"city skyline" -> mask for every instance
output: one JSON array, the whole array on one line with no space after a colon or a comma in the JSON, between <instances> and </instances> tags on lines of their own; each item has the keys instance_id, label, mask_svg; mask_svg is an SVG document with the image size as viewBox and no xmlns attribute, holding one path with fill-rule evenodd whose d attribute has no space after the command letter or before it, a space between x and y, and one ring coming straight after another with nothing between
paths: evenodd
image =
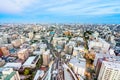
<instances>
[{"instance_id":1,"label":"city skyline","mask_svg":"<svg viewBox=\"0 0 120 80\"><path fill-rule=\"evenodd\" d=\"M118 0L113 1L107 0L102 1L100 0L81 0L83 1L75 0L60 0L62 1L48 0L46 1L42 0L38 1L40 0L11 0L13 1L7 0L3 0L5 1L1 1L0 6L0 23L32 23L36 22L45 23L94 23L92 24L97 23L114 24L119 24L120 22L120 1Z\"/></svg>"}]
</instances>

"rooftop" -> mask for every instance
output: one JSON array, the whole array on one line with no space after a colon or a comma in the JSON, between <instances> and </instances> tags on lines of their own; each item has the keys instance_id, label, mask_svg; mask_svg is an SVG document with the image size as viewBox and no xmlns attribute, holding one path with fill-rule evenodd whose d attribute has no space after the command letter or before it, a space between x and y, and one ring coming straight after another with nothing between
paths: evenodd
<instances>
[{"instance_id":1,"label":"rooftop","mask_svg":"<svg viewBox=\"0 0 120 80\"><path fill-rule=\"evenodd\" d=\"M70 60L70 64L71 62L74 66L79 67L85 67L86 63L85 61L77 59L78 58L74 58Z\"/></svg>"},{"instance_id":2,"label":"rooftop","mask_svg":"<svg viewBox=\"0 0 120 80\"><path fill-rule=\"evenodd\" d=\"M4 80L10 80L16 73L14 70L9 76L8 74Z\"/></svg>"},{"instance_id":3,"label":"rooftop","mask_svg":"<svg viewBox=\"0 0 120 80\"><path fill-rule=\"evenodd\" d=\"M42 54L48 55L50 52L50 50L47 50L47 51Z\"/></svg>"},{"instance_id":4,"label":"rooftop","mask_svg":"<svg viewBox=\"0 0 120 80\"><path fill-rule=\"evenodd\" d=\"M44 75L44 71L39 70L38 69L34 78L34 80L38 80L40 78L38 77L42 77Z\"/></svg>"},{"instance_id":5,"label":"rooftop","mask_svg":"<svg viewBox=\"0 0 120 80\"><path fill-rule=\"evenodd\" d=\"M105 61L103 61L103 64L108 67L110 68L119 69L120 69L120 64L118 63L111 62Z\"/></svg>"},{"instance_id":6,"label":"rooftop","mask_svg":"<svg viewBox=\"0 0 120 80\"><path fill-rule=\"evenodd\" d=\"M20 68L22 64L21 63L17 63L11 62L13 63L7 63L3 66L6 67L13 68L20 69Z\"/></svg>"},{"instance_id":7,"label":"rooftop","mask_svg":"<svg viewBox=\"0 0 120 80\"><path fill-rule=\"evenodd\" d=\"M36 61L37 59L38 61L39 56L30 56L25 62L23 65L24 66L28 66L35 63Z\"/></svg>"}]
</instances>

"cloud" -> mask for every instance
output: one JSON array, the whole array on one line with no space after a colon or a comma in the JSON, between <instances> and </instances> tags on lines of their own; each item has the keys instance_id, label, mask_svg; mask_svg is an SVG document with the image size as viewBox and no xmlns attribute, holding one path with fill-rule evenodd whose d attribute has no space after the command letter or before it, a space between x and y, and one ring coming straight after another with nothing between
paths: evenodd
<instances>
[{"instance_id":1,"label":"cloud","mask_svg":"<svg viewBox=\"0 0 120 80\"><path fill-rule=\"evenodd\" d=\"M25 16L25 15L34 16L40 15L43 14L48 14L66 16L66 15L70 16L75 15L98 15L115 14L119 14L120 12L120 1L118 0L103 0L105 1L99 0L62 0L58 1L54 0L0 0L1 1L0 6L0 13L12 13L17 14L15 13L20 13Z\"/></svg>"},{"instance_id":2,"label":"cloud","mask_svg":"<svg viewBox=\"0 0 120 80\"><path fill-rule=\"evenodd\" d=\"M94 0L96 1L92 0L94 1L88 0L86 0L82 2L73 3L75 4L70 4L59 6L51 7L47 9L49 11L55 13L59 13L67 15L99 15L112 14L116 14L120 13L120 1L116 0L117 1L111 1L107 2L103 1L105 2Z\"/></svg>"},{"instance_id":3,"label":"cloud","mask_svg":"<svg viewBox=\"0 0 120 80\"><path fill-rule=\"evenodd\" d=\"M32 4L33 0L0 0L0 13L18 13L24 11L26 7L27 7Z\"/></svg>"}]
</instances>

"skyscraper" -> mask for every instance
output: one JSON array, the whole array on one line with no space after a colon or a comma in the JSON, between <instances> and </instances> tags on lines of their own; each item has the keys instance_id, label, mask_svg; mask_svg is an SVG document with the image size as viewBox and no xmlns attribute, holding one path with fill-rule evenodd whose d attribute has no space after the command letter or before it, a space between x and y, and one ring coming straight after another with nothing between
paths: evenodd
<instances>
[{"instance_id":1,"label":"skyscraper","mask_svg":"<svg viewBox=\"0 0 120 80\"><path fill-rule=\"evenodd\" d=\"M99 73L98 80L120 80L120 64L118 63L111 62L103 61L102 64L101 68Z\"/></svg>"},{"instance_id":2,"label":"skyscraper","mask_svg":"<svg viewBox=\"0 0 120 80\"><path fill-rule=\"evenodd\" d=\"M43 53L42 58L43 56L43 64L44 66L48 66L48 65L50 61L50 50L47 50L47 51Z\"/></svg>"}]
</instances>

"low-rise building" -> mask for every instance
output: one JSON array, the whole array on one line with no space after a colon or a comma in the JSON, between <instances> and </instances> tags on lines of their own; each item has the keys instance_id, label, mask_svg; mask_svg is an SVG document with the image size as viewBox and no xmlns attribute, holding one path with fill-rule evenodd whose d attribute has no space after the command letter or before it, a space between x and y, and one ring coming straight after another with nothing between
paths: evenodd
<instances>
[{"instance_id":1,"label":"low-rise building","mask_svg":"<svg viewBox=\"0 0 120 80\"><path fill-rule=\"evenodd\" d=\"M38 48L38 45L35 43L30 46L35 50Z\"/></svg>"},{"instance_id":2,"label":"low-rise building","mask_svg":"<svg viewBox=\"0 0 120 80\"><path fill-rule=\"evenodd\" d=\"M13 49L13 45L11 44L5 44L3 45L9 49Z\"/></svg>"},{"instance_id":3,"label":"low-rise building","mask_svg":"<svg viewBox=\"0 0 120 80\"><path fill-rule=\"evenodd\" d=\"M4 56L3 55L1 48L0 51L0 57Z\"/></svg>"},{"instance_id":4,"label":"low-rise building","mask_svg":"<svg viewBox=\"0 0 120 80\"><path fill-rule=\"evenodd\" d=\"M33 32L29 32L28 35L29 39L33 39L34 35Z\"/></svg>"},{"instance_id":5,"label":"low-rise building","mask_svg":"<svg viewBox=\"0 0 120 80\"><path fill-rule=\"evenodd\" d=\"M39 56L39 55L35 56L31 56L26 60L22 66L25 68L35 68L36 67L36 63L37 63L40 57Z\"/></svg>"},{"instance_id":6,"label":"low-rise building","mask_svg":"<svg viewBox=\"0 0 120 80\"><path fill-rule=\"evenodd\" d=\"M80 53L83 53L84 51L84 47L82 46L78 46L80 47L74 47L73 50L73 56L77 56L79 52Z\"/></svg>"},{"instance_id":7,"label":"low-rise building","mask_svg":"<svg viewBox=\"0 0 120 80\"><path fill-rule=\"evenodd\" d=\"M86 68L85 70L86 67L86 61L84 60L79 60L76 58L72 58L74 59L71 59L69 63L72 67L72 68L76 75L77 74L78 74L82 76L82 77L86 76L84 75L85 73Z\"/></svg>"},{"instance_id":8,"label":"low-rise building","mask_svg":"<svg viewBox=\"0 0 120 80\"><path fill-rule=\"evenodd\" d=\"M44 75L45 74L44 71L40 70L37 70L36 74L35 75L33 80L38 80L42 79L42 78Z\"/></svg>"},{"instance_id":9,"label":"low-rise building","mask_svg":"<svg viewBox=\"0 0 120 80\"><path fill-rule=\"evenodd\" d=\"M34 51L33 54L36 55L42 55L43 52L41 50L39 51Z\"/></svg>"},{"instance_id":10,"label":"low-rise building","mask_svg":"<svg viewBox=\"0 0 120 80\"><path fill-rule=\"evenodd\" d=\"M21 43L21 40L19 39L17 39L11 42L14 47L20 47Z\"/></svg>"},{"instance_id":11,"label":"low-rise building","mask_svg":"<svg viewBox=\"0 0 120 80\"><path fill-rule=\"evenodd\" d=\"M24 61L25 60L28 58L29 54L27 49L22 49L17 52L18 58Z\"/></svg>"},{"instance_id":12,"label":"low-rise building","mask_svg":"<svg viewBox=\"0 0 120 80\"><path fill-rule=\"evenodd\" d=\"M9 62L7 63L2 67L9 68L13 68L15 70L19 70L21 68L22 64L21 63Z\"/></svg>"},{"instance_id":13,"label":"low-rise building","mask_svg":"<svg viewBox=\"0 0 120 80\"><path fill-rule=\"evenodd\" d=\"M93 48L99 48L99 50L103 53L107 53L110 47L110 44L104 40L100 38L96 41L97 40L91 41L88 42L89 50L91 50Z\"/></svg>"},{"instance_id":14,"label":"low-rise building","mask_svg":"<svg viewBox=\"0 0 120 80\"><path fill-rule=\"evenodd\" d=\"M5 60L2 60L0 57L0 67L4 65L5 64Z\"/></svg>"},{"instance_id":15,"label":"low-rise building","mask_svg":"<svg viewBox=\"0 0 120 80\"><path fill-rule=\"evenodd\" d=\"M0 48L2 52L3 56L9 56L10 55L9 51L7 47L0 47Z\"/></svg>"}]
</instances>

